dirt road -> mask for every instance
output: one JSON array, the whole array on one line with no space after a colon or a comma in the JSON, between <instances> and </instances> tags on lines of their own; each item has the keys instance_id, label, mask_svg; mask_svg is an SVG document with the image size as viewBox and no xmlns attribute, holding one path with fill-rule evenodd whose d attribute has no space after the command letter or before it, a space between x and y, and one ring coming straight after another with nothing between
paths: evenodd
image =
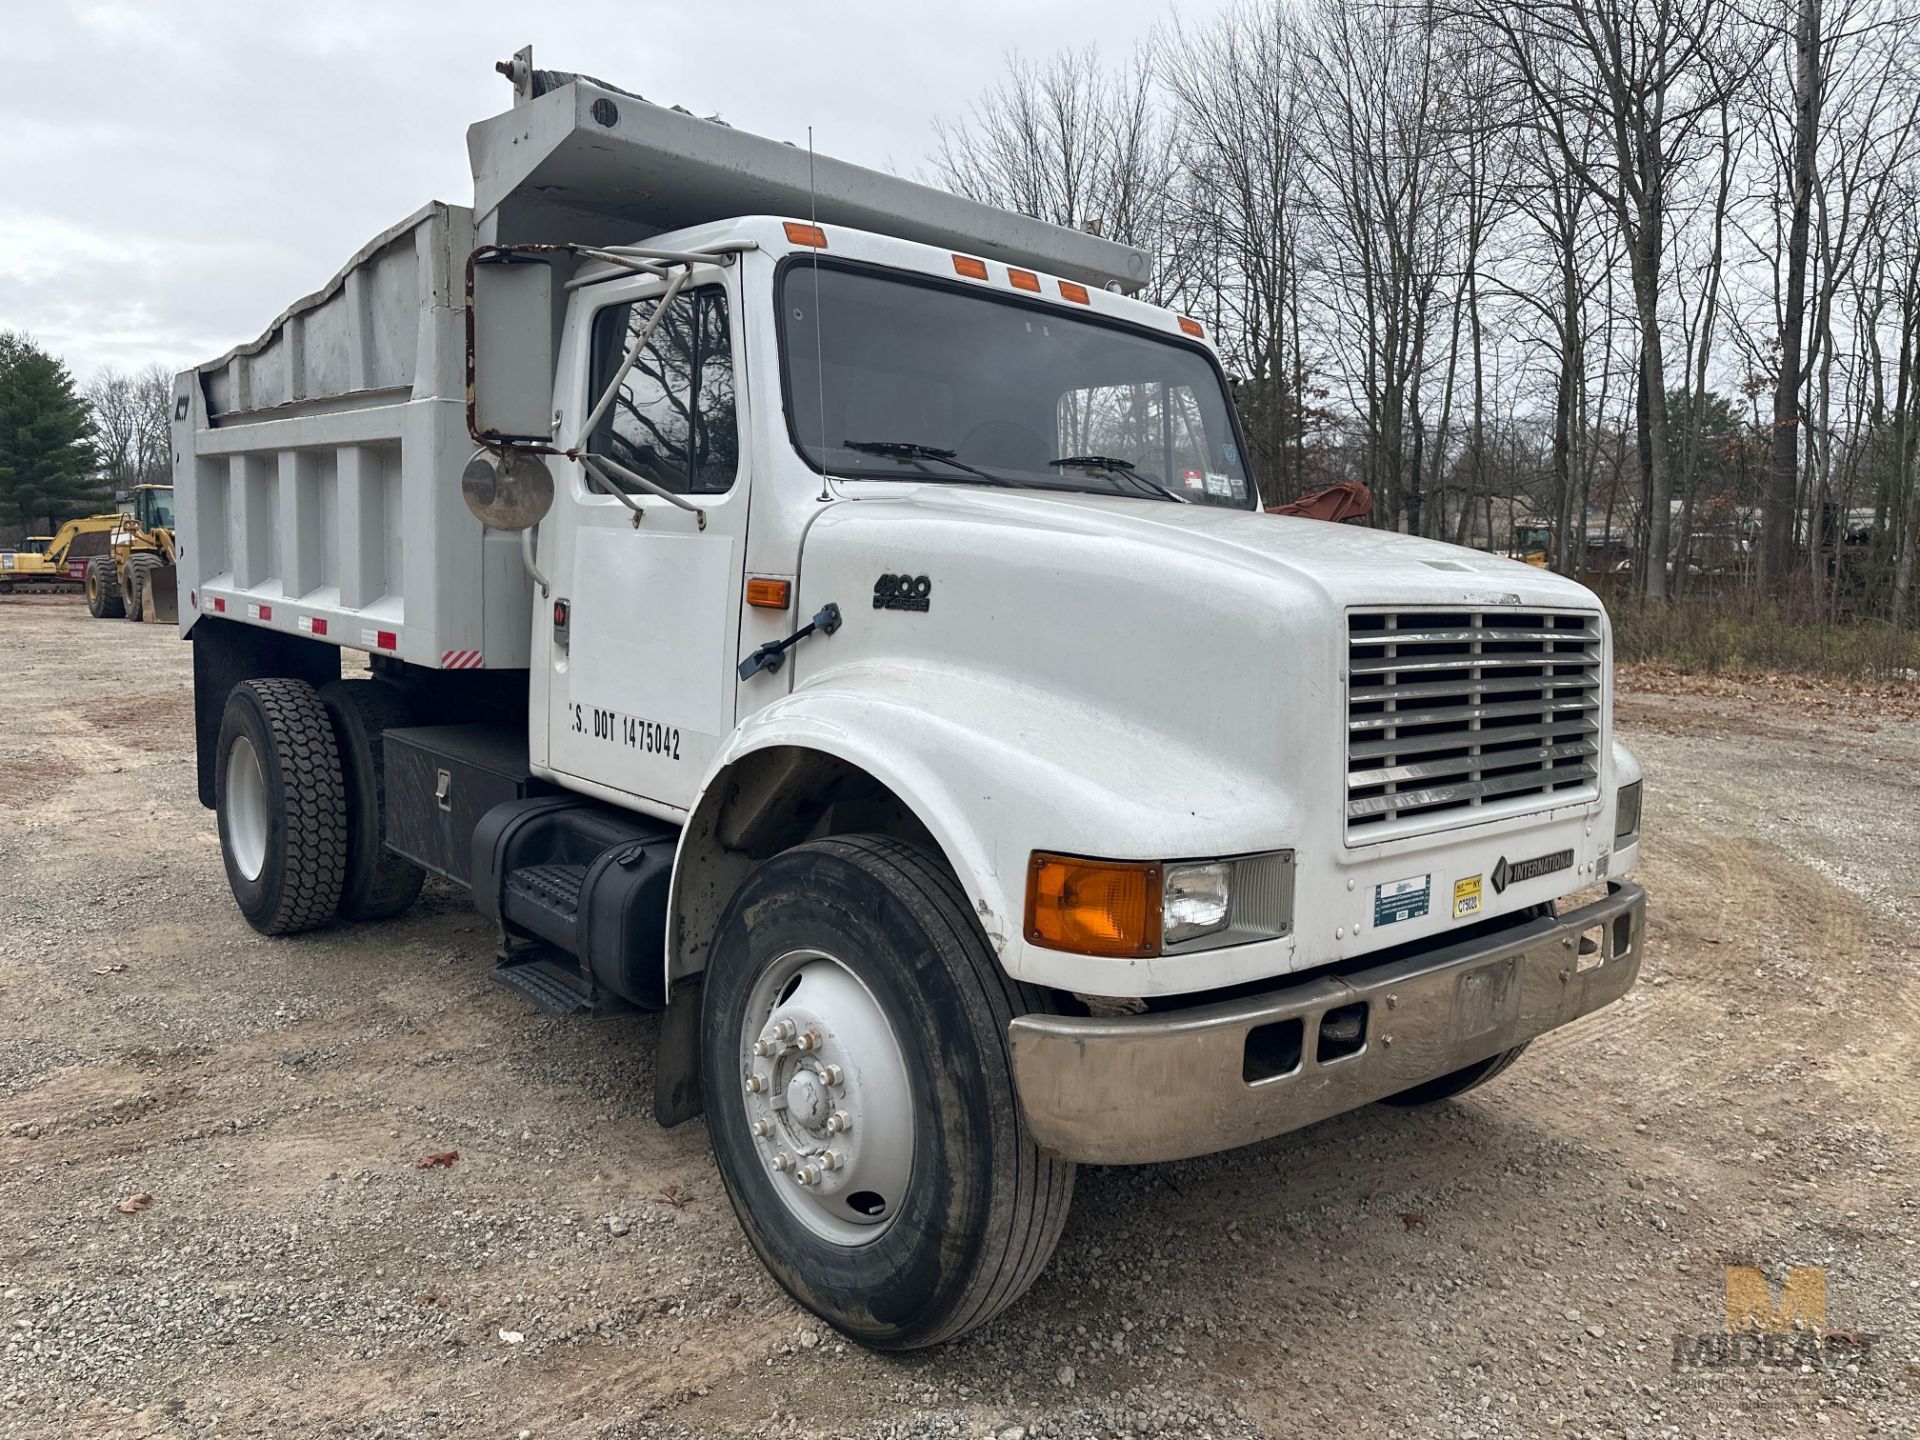
<instances>
[{"instance_id":1,"label":"dirt road","mask_svg":"<svg viewBox=\"0 0 1920 1440\"><path fill-rule=\"evenodd\" d=\"M268 942L246 928L228 898L211 817L194 799L187 647L158 627L91 621L73 600L12 598L0 613L0 1436L1094 1436L1913 1435L1920 1424L1920 1044L1914 892L1920 891L1920 721L1740 686L1622 698L1619 729L1647 764L1651 940L1641 986L1623 1003L1543 1042L1495 1085L1427 1111L1369 1110L1230 1155L1150 1170L1082 1170L1073 1217L1052 1268L1024 1302L980 1335L938 1352L886 1358L850 1348L794 1307L762 1272L732 1218L698 1122L667 1133L650 1119L652 1020L552 1023L488 982L490 933L442 888L401 922ZM1778 1290L1792 1265L1824 1267L1828 1367L1706 1368L1726 1337L1725 1267L1761 1266Z\"/></svg>"}]
</instances>

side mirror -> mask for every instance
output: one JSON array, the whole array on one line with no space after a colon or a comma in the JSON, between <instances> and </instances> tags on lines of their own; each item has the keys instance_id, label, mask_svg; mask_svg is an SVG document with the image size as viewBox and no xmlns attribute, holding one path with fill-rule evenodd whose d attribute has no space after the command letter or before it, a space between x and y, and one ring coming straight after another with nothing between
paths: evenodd
<instances>
[{"instance_id":1,"label":"side mirror","mask_svg":"<svg viewBox=\"0 0 1920 1440\"><path fill-rule=\"evenodd\" d=\"M476 443L495 446L510 442L547 444L551 439L554 362L553 269L546 257L484 246L469 259L467 283L467 396L469 432Z\"/></svg>"}]
</instances>

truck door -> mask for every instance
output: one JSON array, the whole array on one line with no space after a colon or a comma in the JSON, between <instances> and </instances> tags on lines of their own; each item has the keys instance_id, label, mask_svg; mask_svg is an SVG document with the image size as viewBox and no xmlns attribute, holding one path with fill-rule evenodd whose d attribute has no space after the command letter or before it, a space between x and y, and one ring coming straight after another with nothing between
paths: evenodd
<instances>
[{"instance_id":1,"label":"truck door","mask_svg":"<svg viewBox=\"0 0 1920 1440\"><path fill-rule=\"evenodd\" d=\"M736 382L739 307L720 268L702 266L673 297L585 447L698 507L699 514L623 480L614 495L579 463L566 464L555 505L540 530L540 564L566 614L556 612L547 651L546 760L553 772L682 809L690 806L710 760L732 728L750 484L744 447L746 386ZM591 411L661 302L665 282L611 281L585 291L564 351L574 363L575 389L561 428L566 435Z\"/></svg>"}]
</instances>

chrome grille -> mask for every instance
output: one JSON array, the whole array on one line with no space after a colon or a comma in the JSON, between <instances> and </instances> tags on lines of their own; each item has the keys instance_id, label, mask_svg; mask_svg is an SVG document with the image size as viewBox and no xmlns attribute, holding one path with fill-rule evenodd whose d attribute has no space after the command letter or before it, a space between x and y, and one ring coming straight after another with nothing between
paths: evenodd
<instances>
[{"instance_id":1,"label":"chrome grille","mask_svg":"<svg viewBox=\"0 0 1920 1440\"><path fill-rule=\"evenodd\" d=\"M1346 822L1349 841L1362 841L1576 802L1595 788L1600 730L1601 666L1599 618L1596 614L1534 611L1421 611L1349 613Z\"/></svg>"}]
</instances>

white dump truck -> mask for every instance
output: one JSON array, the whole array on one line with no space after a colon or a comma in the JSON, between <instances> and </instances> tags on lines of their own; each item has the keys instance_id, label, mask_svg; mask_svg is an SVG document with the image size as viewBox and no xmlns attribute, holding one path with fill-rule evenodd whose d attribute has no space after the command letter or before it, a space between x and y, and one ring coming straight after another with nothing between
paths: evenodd
<instances>
[{"instance_id":1,"label":"white dump truck","mask_svg":"<svg viewBox=\"0 0 1920 1440\"><path fill-rule=\"evenodd\" d=\"M1262 1140L1361 1105L1451 1097L1502 1071L1533 1038L1620 998L1639 971L1639 768L1612 739L1609 620L1589 590L1527 565L1412 537L1264 513L1226 379L1202 323L1139 301L1143 253L759 138L583 77L537 70L520 54L512 109L470 129L473 207L433 203L380 235L251 344L179 376L174 409L181 629L193 646L199 782L243 916L268 935L395 916L437 875L500 927L496 978L555 1016L660 1010L654 1104L663 1124L704 1113L722 1180L754 1249L797 1301L864 1345L898 1349L950 1339L988 1320L1034 1283L1062 1231L1077 1165L1170 1161ZM370 678L340 678L343 649L370 656Z\"/></svg>"}]
</instances>

